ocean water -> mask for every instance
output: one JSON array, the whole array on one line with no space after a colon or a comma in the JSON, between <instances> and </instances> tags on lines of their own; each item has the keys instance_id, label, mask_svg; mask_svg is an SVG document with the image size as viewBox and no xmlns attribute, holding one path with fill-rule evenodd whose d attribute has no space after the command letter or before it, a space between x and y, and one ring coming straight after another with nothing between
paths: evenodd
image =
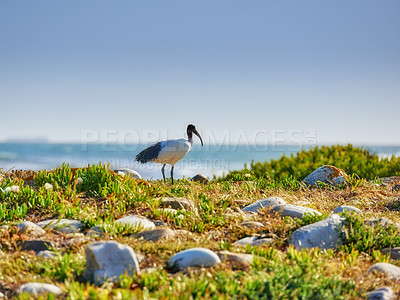
<instances>
[{"instance_id":1,"label":"ocean water","mask_svg":"<svg viewBox=\"0 0 400 300\"><path fill-rule=\"evenodd\" d=\"M64 144L42 143L0 143L0 169L7 171L13 169L30 169L35 170L52 169L64 163L68 163L72 167L84 167L90 164L104 163L109 164L112 169L123 168L130 168L137 171L146 179L162 179L161 169L162 165L156 163L140 164L136 162L134 156L149 145L137 144ZM308 145L283 145L279 146L261 145L208 145L202 146L195 144L190 152L180 161L175 165L174 178L190 177L200 172L209 177L220 176L231 170L241 169L252 161L265 161L278 158L283 154L289 155L312 147ZM400 156L400 146L362 146L381 157ZM168 177L170 170L168 165L165 172Z\"/></svg>"}]
</instances>

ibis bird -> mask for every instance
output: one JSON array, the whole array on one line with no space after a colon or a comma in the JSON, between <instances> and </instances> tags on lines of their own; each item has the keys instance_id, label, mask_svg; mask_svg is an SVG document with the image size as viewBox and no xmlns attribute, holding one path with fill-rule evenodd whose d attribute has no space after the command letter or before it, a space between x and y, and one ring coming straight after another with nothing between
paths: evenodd
<instances>
[{"instance_id":1,"label":"ibis bird","mask_svg":"<svg viewBox=\"0 0 400 300\"><path fill-rule=\"evenodd\" d=\"M193 133L197 135L201 141L201 145L203 146L203 142L201 137L194 125L190 124L187 127L187 133L188 139L181 139L161 141L154 144L140 152L136 157L136 160L141 163L146 163L151 161L164 164L161 169L164 181L164 183L166 182L164 169L166 164L171 164L171 178L172 184L174 183L173 178L173 172L175 164L187 154L191 150L193 142Z\"/></svg>"}]
</instances>

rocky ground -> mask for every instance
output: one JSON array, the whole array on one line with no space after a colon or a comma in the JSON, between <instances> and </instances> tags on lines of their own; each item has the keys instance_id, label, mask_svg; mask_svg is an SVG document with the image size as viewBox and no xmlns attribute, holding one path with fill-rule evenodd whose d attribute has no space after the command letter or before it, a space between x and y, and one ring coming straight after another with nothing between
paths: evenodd
<instances>
[{"instance_id":1,"label":"rocky ground","mask_svg":"<svg viewBox=\"0 0 400 300\"><path fill-rule=\"evenodd\" d=\"M178 180L174 186L160 182L148 182L138 178L134 172L124 171L113 172L100 165L82 169L72 169L65 165L51 172L43 171L38 173L23 171L2 174L0 180L0 237L1 241L0 268L0 297L10 298L55 297L76 299L99 298L189 299L193 298L282 299L397 299L400 291L400 262L399 177L387 178L371 182L360 179L349 178L343 171L332 166L324 166L316 170L300 183L277 187L263 181L217 182L198 176L193 180Z\"/></svg>"}]
</instances>

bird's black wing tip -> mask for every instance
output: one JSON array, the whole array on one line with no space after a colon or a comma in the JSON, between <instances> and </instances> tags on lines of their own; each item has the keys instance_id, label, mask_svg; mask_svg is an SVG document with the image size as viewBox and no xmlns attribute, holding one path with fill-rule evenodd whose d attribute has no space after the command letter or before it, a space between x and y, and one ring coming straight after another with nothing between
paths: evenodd
<instances>
[{"instance_id":1,"label":"bird's black wing tip","mask_svg":"<svg viewBox=\"0 0 400 300\"><path fill-rule=\"evenodd\" d=\"M143 164L154 160L158 157L159 152L161 149L161 145L160 143L156 143L147 148L143 150L137 155L136 156L136 160L141 163Z\"/></svg>"}]
</instances>

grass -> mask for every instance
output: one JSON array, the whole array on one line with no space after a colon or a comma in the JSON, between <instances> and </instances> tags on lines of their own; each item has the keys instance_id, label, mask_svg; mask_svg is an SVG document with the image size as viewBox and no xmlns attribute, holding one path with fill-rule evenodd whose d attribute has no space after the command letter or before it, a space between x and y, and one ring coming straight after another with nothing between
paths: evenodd
<instances>
[{"instance_id":1,"label":"grass","mask_svg":"<svg viewBox=\"0 0 400 300\"><path fill-rule=\"evenodd\" d=\"M3 178L0 182L0 225L10 226L0 230L0 239L3 253L0 262L0 290L9 297L16 297L14 292L19 285L28 282L44 282L56 284L64 291L63 299L130 299L134 298L183 299L362 299L367 291L387 285L399 294L400 288L395 280L366 272L375 262L389 262L400 266L400 264L379 252L382 248L400 246L399 232L396 226L367 226L364 221L374 218L386 217L394 222L399 222L399 192L386 185L368 181L359 176L352 175L347 184L339 188L324 186L312 188L303 185L291 174L283 179L276 176L260 176L249 170L234 174L229 178L213 180L207 186L184 179L176 180L175 186L165 185L160 181L149 182L116 175L105 165L100 164L81 169L73 169L65 164L51 172L18 171L2 174ZM145 258L140 264L140 269L157 268L155 272L142 272L132 276L122 275L117 283L106 283L99 287L82 281L82 274L85 267L85 247L94 241L111 239L130 246ZM298 228L318 221L330 215L334 208L344 204L358 206L363 212L362 216L349 213L342 214L346 219L343 231L344 244L338 249L322 252L316 249L298 251L288 245L290 234ZM20 251L20 242L33 238L28 234L18 232L14 226L24 220L36 222L52 218L69 218L79 220L85 225L84 234L93 226L102 225L106 234L101 237L81 238L48 230L44 239L53 243L56 247L57 258L51 260L36 257L33 252ZM193 247L205 247L214 251L225 250L256 255L252 265L245 267L226 262L209 269L195 269L174 273L168 272L167 261L174 253ZM240 225L247 217L239 213L241 207L268 196L280 196L289 203L307 206L322 212L322 216L309 215L301 220L284 218L265 209L250 219L264 224L263 228L248 228ZM131 238L138 229L113 225L116 219L131 214L142 215L150 219L163 221L167 226L177 231L175 239L154 242ZM197 212L181 209L175 214L161 211L161 197L184 197L194 202ZM274 244L256 247L234 245L235 240L257 233L274 239ZM20 299L28 299L29 295L21 295Z\"/></svg>"}]
</instances>

